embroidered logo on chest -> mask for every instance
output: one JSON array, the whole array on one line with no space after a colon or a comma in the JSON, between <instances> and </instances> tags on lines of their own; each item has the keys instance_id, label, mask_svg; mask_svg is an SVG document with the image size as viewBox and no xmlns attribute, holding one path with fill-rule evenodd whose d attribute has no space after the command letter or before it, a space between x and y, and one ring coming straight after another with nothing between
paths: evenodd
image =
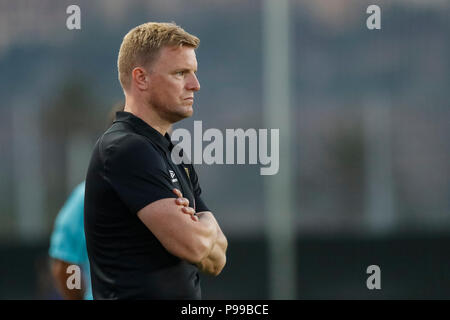
<instances>
[{"instance_id":1,"label":"embroidered logo on chest","mask_svg":"<svg viewBox=\"0 0 450 320\"><path fill-rule=\"evenodd\" d=\"M174 182L178 182L178 181L174 172L175 171L169 170L170 178L171 176L171 180L174 184Z\"/></svg>"}]
</instances>

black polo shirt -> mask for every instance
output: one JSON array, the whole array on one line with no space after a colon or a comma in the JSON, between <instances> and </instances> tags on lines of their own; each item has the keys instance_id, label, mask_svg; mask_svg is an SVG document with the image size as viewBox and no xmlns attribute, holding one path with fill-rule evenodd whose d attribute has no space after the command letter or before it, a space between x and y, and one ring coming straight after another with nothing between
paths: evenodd
<instances>
[{"instance_id":1,"label":"black polo shirt","mask_svg":"<svg viewBox=\"0 0 450 320\"><path fill-rule=\"evenodd\" d=\"M170 154L173 148L169 135L162 135L139 118L128 112L118 112L114 123L99 139L94 148L86 178L85 201L85 228L87 247L90 265L94 299L201 299L200 279L196 266L169 253L137 216L138 211L154 201L166 198L176 198L172 188L178 188L197 211L210 211L200 197L201 191L196 173L192 165L188 164L174 165Z\"/></svg>"}]
</instances>

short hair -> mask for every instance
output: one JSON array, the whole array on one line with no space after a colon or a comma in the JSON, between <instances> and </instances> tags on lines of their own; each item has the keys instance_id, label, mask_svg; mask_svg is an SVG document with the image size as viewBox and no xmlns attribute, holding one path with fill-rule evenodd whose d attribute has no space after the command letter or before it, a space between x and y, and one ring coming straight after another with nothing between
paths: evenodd
<instances>
[{"instance_id":1,"label":"short hair","mask_svg":"<svg viewBox=\"0 0 450 320\"><path fill-rule=\"evenodd\" d=\"M134 68L138 66L148 66L157 56L160 49L165 46L181 46L185 45L195 48L199 46L200 41L197 37L190 34L174 23L165 23L149 22L140 25L130 30L124 37L118 55L118 75L121 85L124 90L129 87L131 80L131 73Z\"/></svg>"}]
</instances>

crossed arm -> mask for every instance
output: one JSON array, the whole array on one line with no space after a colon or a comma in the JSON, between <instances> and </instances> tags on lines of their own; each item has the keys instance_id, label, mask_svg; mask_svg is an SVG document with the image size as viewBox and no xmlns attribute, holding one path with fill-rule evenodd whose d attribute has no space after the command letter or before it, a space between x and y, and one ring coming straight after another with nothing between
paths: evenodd
<instances>
[{"instance_id":1,"label":"crossed arm","mask_svg":"<svg viewBox=\"0 0 450 320\"><path fill-rule=\"evenodd\" d=\"M138 216L149 229L169 252L178 257L194 264L203 272L216 276L221 272L226 262L227 239L220 228L213 214L209 211L205 211L196 213L194 209L190 207L188 199L184 198L179 190L175 189L173 191L178 197L177 199L169 198L158 200L146 206L138 212Z\"/></svg>"},{"instance_id":2,"label":"crossed arm","mask_svg":"<svg viewBox=\"0 0 450 320\"><path fill-rule=\"evenodd\" d=\"M212 275L216 276L220 274L226 263L226 251L228 244L227 240L221 229L217 223L217 235L216 239L208 256L195 265L203 272ZM202 212L201 213L197 213L197 215L201 215L205 213Z\"/></svg>"}]
</instances>

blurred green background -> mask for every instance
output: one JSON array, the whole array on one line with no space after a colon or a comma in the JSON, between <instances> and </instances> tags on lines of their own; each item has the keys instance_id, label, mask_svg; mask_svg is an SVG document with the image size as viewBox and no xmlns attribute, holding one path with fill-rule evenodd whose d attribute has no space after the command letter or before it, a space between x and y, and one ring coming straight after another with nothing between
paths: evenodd
<instances>
[{"instance_id":1,"label":"blurred green background","mask_svg":"<svg viewBox=\"0 0 450 320\"><path fill-rule=\"evenodd\" d=\"M290 165L286 168L280 158L280 173L286 173L292 188L291 230L296 244L282 254L294 256L295 299L383 299L450 298L450 63L450 3L445 0L422 1L290 0L289 5L289 62L290 112L289 135ZM265 49L271 45L264 30L264 2L256 0L225 1L137 0L77 0L81 10L81 30L68 30L66 9L73 1L0 0L0 260L0 299L58 299L49 273L47 250L55 216L74 187L84 179L92 147L105 128L108 109L124 99L117 77L116 59L122 38L134 26L149 21L173 21L202 40L197 52L200 91L197 95L194 116L174 126L193 130L193 120L203 120L203 128L264 128L265 77L272 76L264 70ZM263 299L278 298L273 293L273 265L277 263L270 248L270 228L268 216L279 212L267 212L265 183L272 178L259 176L259 165L196 165L205 200L215 213L229 241L228 264L219 278L203 277L203 294L205 299ZM373 264L381 267L382 289L371 291L366 288L366 267ZM366 9L371 3L381 6L381 30L368 30Z\"/></svg>"}]
</instances>

